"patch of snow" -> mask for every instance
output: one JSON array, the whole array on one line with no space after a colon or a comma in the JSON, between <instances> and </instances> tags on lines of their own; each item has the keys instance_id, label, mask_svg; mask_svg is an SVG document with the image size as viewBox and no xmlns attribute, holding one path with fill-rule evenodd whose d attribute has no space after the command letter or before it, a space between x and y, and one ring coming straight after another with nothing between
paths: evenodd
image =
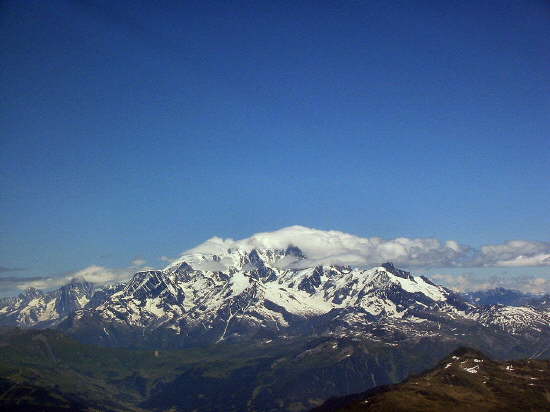
<instances>
[{"instance_id":1,"label":"patch of snow","mask_svg":"<svg viewBox=\"0 0 550 412\"><path fill-rule=\"evenodd\" d=\"M245 276L244 272L237 272L232 276L231 281L231 288L233 291L233 295L238 295L248 288L250 285L249 277Z\"/></svg>"},{"instance_id":2,"label":"patch of snow","mask_svg":"<svg viewBox=\"0 0 550 412\"><path fill-rule=\"evenodd\" d=\"M165 315L166 314L164 310L160 307L162 303L162 299L161 297L158 297L154 298L150 298L146 299L143 309L149 313L154 315L159 318Z\"/></svg>"},{"instance_id":3,"label":"patch of snow","mask_svg":"<svg viewBox=\"0 0 550 412\"><path fill-rule=\"evenodd\" d=\"M420 277L413 277L413 279L406 279L399 277L394 277L396 281L400 284L403 289L411 293L415 293L420 292L434 301L442 301L446 300L446 296L442 292L442 288L430 284L426 282Z\"/></svg>"}]
</instances>

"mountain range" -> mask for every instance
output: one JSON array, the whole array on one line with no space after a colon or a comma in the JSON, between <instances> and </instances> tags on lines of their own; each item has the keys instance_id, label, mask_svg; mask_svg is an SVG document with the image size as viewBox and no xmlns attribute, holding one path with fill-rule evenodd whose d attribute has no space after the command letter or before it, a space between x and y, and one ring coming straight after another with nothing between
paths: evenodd
<instances>
[{"instance_id":1,"label":"mountain range","mask_svg":"<svg viewBox=\"0 0 550 412\"><path fill-rule=\"evenodd\" d=\"M535 340L548 334L549 317L548 300L544 297L529 300L516 292L501 289L462 295L435 284L423 276L415 276L388 263L369 269L353 268L349 266L330 266L301 267L300 262L306 258L298 247L290 246L285 249L229 249L223 254L196 253L183 256L164 269L137 272L129 281L95 290L92 284L82 279L76 279L57 290L47 293L31 288L14 298L4 298L0 303L0 325L28 327L56 327L75 336L86 336L86 341L113 346L154 345L166 347L185 347L198 344L255 339L279 339L291 336L356 336L362 339L382 340L389 344L398 344L399 337L462 336L465 328L495 328L514 335L528 336Z\"/></svg>"},{"instance_id":2,"label":"mountain range","mask_svg":"<svg viewBox=\"0 0 550 412\"><path fill-rule=\"evenodd\" d=\"M444 356L458 346L471 346L497 359L550 358L550 310L548 296L522 298L504 306L498 298L504 292L488 295L460 294L387 263L367 269L340 265L309 265L309 260L298 247L290 245L283 249L232 248L214 253L196 252L185 254L162 270L148 270L135 273L128 281L98 289L82 278L51 292L28 289L18 296L0 300L0 326L29 328L33 330L52 328L83 343L115 348L161 351L210 349L211 358L202 357L202 363L160 382L137 372L134 378L146 382L147 393L140 398L147 410L165 410L158 406L187 410L185 405L199 405L198 410L301 411L318 405L330 396L344 395L384 384L396 383L410 375L434 366ZM242 385L239 397L228 399L218 393L221 388ZM242 362L235 366L233 360L235 347L257 355L242 355ZM222 375L205 366L212 359L224 365ZM199 388L192 395L182 396L189 387ZM205 391L210 393L208 401L198 396ZM173 393L184 397L175 399Z\"/></svg>"}]
</instances>

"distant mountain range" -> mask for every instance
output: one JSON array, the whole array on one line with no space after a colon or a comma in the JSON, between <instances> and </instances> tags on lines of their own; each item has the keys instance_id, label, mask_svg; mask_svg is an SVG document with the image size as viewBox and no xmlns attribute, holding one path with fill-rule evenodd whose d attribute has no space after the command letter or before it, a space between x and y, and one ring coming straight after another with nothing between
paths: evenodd
<instances>
[{"instance_id":1,"label":"distant mountain range","mask_svg":"<svg viewBox=\"0 0 550 412\"><path fill-rule=\"evenodd\" d=\"M127 282L97 290L86 280L76 280L54 291L45 293L35 289L28 289L18 297L0 300L0 325L28 327L56 327L87 342L113 346L189 347L198 344L256 339L279 339L291 336L320 336L357 337L397 345L402 338L437 336L460 340L468 328L498 329L515 336L527 336L534 340L548 334L550 321L548 297L534 297L503 289L460 295L421 276L415 276L388 263L368 270L342 266L320 266L291 269L306 257L296 246L285 249L244 250L231 248L223 254L186 254L165 269L138 272Z\"/></svg>"},{"instance_id":2,"label":"distant mountain range","mask_svg":"<svg viewBox=\"0 0 550 412\"><path fill-rule=\"evenodd\" d=\"M0 326L16 326L35 330L53 328L83 343L157 351L217 347L220 355L233 345L261 352L261 356L248 363L255 371L231 365L230 357L221 356L225 385L246 381L238 398L234 400L235 410L266 411L306 410L320 404L326 397L352 393L382 384L394 383L434 365L447 353L459 346L471 346L498 359L550 357L550 306L548 297L521 296L515 291L499 290L462 295L436 284L422 276L415 276L388 263L369 269L330 265L307 267L307 259L299 248L291 246L285 249L229 249L220 254L196 253L185 255L164 269L138 272L129 281L95 290L93 284L80 279L49 293L30 288L19 296L0 300ZM179 400L167 397L167 393L181 393L185 385L217 385L205 378L211 373L197 368L193 372L156 384L157 403L168 407L178 404ZM201 405L205 400L186 398L188 403ZM218 396L220 404L227 408L228 400ZM199 410L217 410L210 404Z\"/></svg>"},{"instance_id":3,"label":"distant mountain range","mask_svg":"<svg viewBox=\"0 0 550 412\"><path fill-rule=\"evenodd\" d=\"M464 293L463 295L466 300L477 305L495 305L518 306L531 306L550 305L550 295L535 295L521 292L521 291L498 287L493 289L468 292Z\"/></svg>"},{"instance_id":4,"label":"distant mountain range","mask_svg":"<svg viewBox=\"0 0 550 412\"><path fill-rule=\"evenodd\" d=\"M64 319L74 314L76 310L83 308L87 305L94 294L94 285L84 280L74 279L68 284L63 286L56 290L48 292L44 292L35 288L28 288L18 296L5 298L0 299L0 325L27 327L37 327L41 328L54 326Z\"/></svg>"}]
</instances>

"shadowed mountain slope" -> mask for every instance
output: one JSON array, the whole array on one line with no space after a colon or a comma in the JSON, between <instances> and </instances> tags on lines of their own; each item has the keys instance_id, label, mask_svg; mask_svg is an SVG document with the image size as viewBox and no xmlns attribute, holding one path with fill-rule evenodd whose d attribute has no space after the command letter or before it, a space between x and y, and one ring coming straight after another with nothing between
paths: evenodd
<instances>
[{"instance_id":1,"label":"shadowed mountain slope","mask_svg":"<svg viewBox=\"0 0 550 412\"><path fill-rule=\"evenodd\" d=\"M362 393L328 400L321 407L315 408L310 412L354 412L365 411L388 412L445 411L449 412L526 411L550 411L550 360L522 360L497 362L490 359L478 351L467 348L460 348L447 357L435 368L420 375L411 377L401 384L378 387Z\"/></svg>"}]
</instances>

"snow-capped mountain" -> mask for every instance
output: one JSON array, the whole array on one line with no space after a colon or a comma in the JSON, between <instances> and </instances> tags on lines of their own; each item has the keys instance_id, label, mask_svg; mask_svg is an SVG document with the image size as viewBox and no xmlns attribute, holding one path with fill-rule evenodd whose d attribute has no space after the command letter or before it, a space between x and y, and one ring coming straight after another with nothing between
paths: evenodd
<instances>
[{"instance_id":1,"label":"snow-capped mountain","mask_svg":"<svg viewBox=\"0 0 550 412\"><path fill-rule=\"evenodd\" d=\"M296 246L285 249L250 250L230 249L224 255L204 254L193 254L185 256L161 271L138 272L123 288L107 297L103 303L85 308L74 315L73 324L93 320L108 324L107 329L119 326L151 330L161 328L182 336L200 337L214 341L259 334L264 336L291 333L309 320L325 318L330 323L326 314L346 311L357 316L367 316L371 319L402 319L404 323L417 321L422 314L437 311L459 313L469 308L450 290L434 284L422 276L414 276L388 263L368 270L337 266L319 266L308 268L289 268L289 264L305 258Z\"/></svg>"},{"instance_id":2,"label":"snow-capped mountain","mask_svg":"<svg viewBox=\"0 0 550 412\"><path fill-rule=\"evenodd\" d=\"M94 284L81 279L73 279L71 282L52 292L45 293L35 288L28 288L17 297L5 299L0 302L0 325L16 325L24 327L35 326L51 326L61 321L71 314L87 305L94 293Z\"/></svg>"},{"instance_id":3,"label":"snow-capped mountain","mask_svg":"<svg viewBox=\"0 0 550 412\"><path fill-rule=\"evenodd\" d=\"M242 242L226 247L224 242L193 249L163 269L136 272L128 281L94 290L90 283L78 280L49 293L30 288L18 297L0 299L0 326L13 325L34 328L57 328L51 332L40 331L37 335L68 335L81 343L143 349L164 367L180 357L184 358L187 370L173 364L175 373L158 372L159 380L151 383L150 404L168 410L178 405L187 410L190 405L202 405L203 410L306 410L326 397L345 394L382 384L394 383L432 366L446 353L459 346L467 345L485 351L495 358L549 358L550 316L547 297L522 301L522 306L487 305L387 263L368 268L328 264L290 244L282 248L263 238L264 248ZM234 387L241 395L237 398L216 398L216 392L231 392ZM225 370L223 379L212 379L207 364L211 364L215 374ZM138 373L124 380L144 384ZM509 296L506 290L498 295ZM275 398L279 406L273 407Z\"/></svg>"},{"instance_id":4,"label":"snow-capped mountain","mask_svg":"<svg viewBox=\"0 0 550 412\"><path fill-rule=\"evenodd\" d=\"M96 343L130 345L141 339L153 339L175 346L253 339L270 339L304 335L352 337L395 344L405 338L440 337L456 339L472 328L492 329L513 335L524 334L535 336L550 334L548 313L529 307L489 306L477 305L450 290L435 284L423 276L415 276L388 263L368 269L334 265L319 265L308 267L308 259L298 247L290 246L284 249L231 248L214 253L197 251L184 255L164 269L138 272L127 282L94 291L88 282L74 282L53 292L45 293L32 289L0 305L0 323L27 326L52 325Z\"/></svg>"},{"instance_id":5,"label":"snow-capped mountain","mask_svg":"<svg viewBox=\"0 0 550 412\"><path fill-rule=\"evenodd\" d=\"M492 305L491 306L475 308L467 313L467 317L476 321L486 326L496 327L514 334L534 332L535 333L541 332L550 326L550 316L546 313L539 311L532 307L524 306L516 306Z\"/></svg>"}]
</instances>

